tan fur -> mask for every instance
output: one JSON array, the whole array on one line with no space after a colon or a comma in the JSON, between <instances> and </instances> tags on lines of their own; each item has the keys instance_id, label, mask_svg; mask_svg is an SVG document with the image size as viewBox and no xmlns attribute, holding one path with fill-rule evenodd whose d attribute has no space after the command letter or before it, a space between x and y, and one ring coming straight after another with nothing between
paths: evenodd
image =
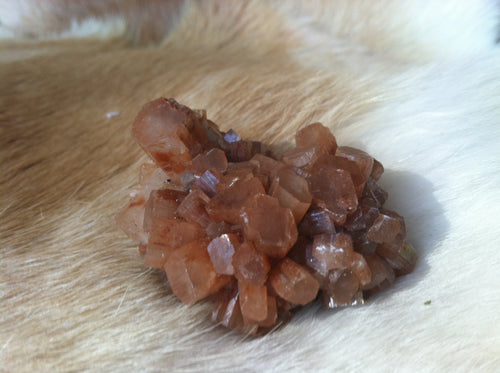
<instances>
[{"instance_id":1,"label":"tan fur","mask_svg":"<svg viewBox=\"0 0 500 373\"><path fill-rule=\"evenodd\" d=\"M149 5L133 0L101 3L32 2L0 3L0 19L7 38L0 43L0 235L0 371L332 371L336 370L415 371L494 371L500 365L498 266L498 227L492 227L495 215L484 211L500 207L498 196L498 136L500 63L494 44L496 19L494 3L461 4L419 5L420 1L250 2L155 2ZM404 213L421 258L415 273L399 280L393 290L372 299L362 307L332 312L309 307L287 326L261 339L249 339L211 324L206 302L187 307L178 302L158 272L145 269L136 247L115 225L114 216L126 203L128 190L136 183L139 166L146 158L130 136L131 122L143 103L160 96L173 97L190 107L207 109L209 117L226 130L233 127L241 136L265 141L283 149L300 126L318 120L332 128L340 144L360 146L381 160L388 170L385 185L392 194L391 205ZM95 38L67 39L71 18L80 22L89 18L102 25L117 19L125 27ZM485 158L492 160L472 173ZM474 221L474 233L466 232Z\"/></svg>"}]
</instances>

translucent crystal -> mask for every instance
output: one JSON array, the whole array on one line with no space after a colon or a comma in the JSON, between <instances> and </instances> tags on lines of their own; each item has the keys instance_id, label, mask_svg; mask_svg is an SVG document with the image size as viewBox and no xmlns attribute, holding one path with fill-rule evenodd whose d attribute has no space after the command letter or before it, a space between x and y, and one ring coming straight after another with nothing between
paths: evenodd
<instances>
[{"instance_id":1,"label":"translucent crystal","mask_svg":"<svg viewBox=\"0 0 500 373\"><path fill-rule=\"evenodd\" d=\"M381 213L373 223L367 232L367 238L371 241L381 244L383 243L390 244L397 244L402 242L406 232L404 221L401 216L391 212L383 211L386 213Z\"/></svg>"},{"instance_id":2,"label":"translucent crystal","mask_svg":"<svg viewBox=\"0 0 500 373\"><path fill-rule=\"evenodd\" d=\"M289 302L299 305L304 305L315 299L319 289L319 283L306 269L288 258L284 258L274 267L269 276L269 283L280 297Z\"/></svg>"},{"instance_id":3,"label":"translucent crystal","mask_svg":"<svg viewBox=\"0 0 500 373\"><path fill-rule=\"evenodd\" d=\"M182 201L177 208L176 214L181 217L188 221L191 221L196 223L203 227L207 227L211 221L205 209L205 207L210 200L208 196L200 189L193 189Z\"/></svg>"},{"instance_id":4,"label":"translucent crystal","mask_svg":"<svg viewBox=\"0 0 500 373\"><path fill-rule=\"evenodd\" d=\"M335 154L337 147L336 139L335 138L328 128L324 126L320 123L313 123L303 128L297 132L295 136L295 140L297 147L318 147L323 154Z\"/></svg>"},{"instance_id":5,"label":"translucent crystal","mask_svg":"<svg viewBox=\"0 0 500 373\"><path fill-rule=\"evenodd\" d=\"M254 177L252 170L248 168L242 168L240 169L234 170L226 173L221 179L220 185L218 185L218 191L222 190L232 186L235 182L239 180L248 181Z\"/></svg>"},{"instance_id":6,"label":"translucent crystal","mask_svg":"<svg viewBox=\"0 0 500 373\"><path fill-rule=\"evenodd\" d=\"M240 297L240 305L243 318L254 321L264 321L267 316L268 307L267 300L268 300L267 293L267 287L264 285L256 286L246 282L238 282L238 286Z\"/></svg>"},{"instance_id":7,"label":"translucent crystal","mask_svg":"<svg viewBox=\"0 0 500 373\"><path fill-rule=\"evenodd\" d=\"M155 165L150 163L146 163L142 165L141 164L139 182L142 187L139 191L146 200L152 191L161 189L170 188L171 181L166 173L162 169Z\"/></svg>"},{"instance_id":8,"label":"translucent crystal","mask_svg":"<svg viewBox=\"0 0 500 373\"><path fill-rule=\"evenodd\" d=\"M333 214L325 208L315 205L311 205L311 206L302 220L298 227L300 235L310 236L310 237L322 234L329 233L336 233L335 222Z\"/></svg>"},{"instance_id":9,"label":"translucent crystal","mask_svg":"<svg viewBox=\"0 0 500 373\"><path fill-rule=\"evenodd\" d=\"M213 239L208 245L207 249L211 260L215 270L218 274L234 275L234 270L232 262L235 251L235 247L239 247L238 237L234 234L223 234L218 237Z\"/></svg>"},{"instance_id":10,"label":"translucent crystal","mask_svg":"<svg viewBox=\"0 0 500 373\"><path fill-rule=\"evenodd\" d=\"M165 189L167 190L156 190L151 193L145 208L144 224L143 225L145 232L150 233L153 221L157 219L172 219L176 217L176 210L187 194L180 191L171 190Z\"/></svg>"},{"instance_id":11,"label":"translucent crystal","mask_svg":"<svg viewBox=\"0 0 500 373\"><path fill-rule=\"evenodd\" d=\"M217 170L223 172L227 169L228 165L227 159L224 152L220 149L212 149L198 155L192 160L190 169L196 174L200 175L206 171L212 169Z\"/></svg>"},{"instance_id":12,"label":"translucent crystal","mask_svg":"<svg viewBox=\"0 0 500 373\"><path fill-rule=\"evenodd\" d=\"M373 167L372 169L371 176L375 181L379 180L382 175L384 171L384 167L383 166L378 160L374 159Z\"/></svg>"},{"instance_id":13,"label":"translucent crystal","mask_svg":"<svg viewBox=\"0 0 500 373\"><path fill-rule=\"evenodd\" d=\"M225 189L219 191L209 202L206 207L206 209L211 219L218 222L220 221L224 221L231 224L238 224L242 223L242 216L241 209L246 201L251 197L256 195L266 193L259 179L255 177L249 180L237 180L230 186Z\"/></svg>"},{"instance_id":14,"label":"translucent crystal","mask_svg":"<svg viewBox=\"0 0 500 373\"><path fill-rule=\"evenodd\" d=\"M217 222L211 221L209 225L206 228L206 232L209 238L212 239L219 236L223 234L232 233L236 233L240 230L239 228L241 227L231 225L223 221L221 222Z\"/></svg>"},{"instance_id":15,"label":"translucent crystal","mask_svg":"<svg viewBox=\"0 0 500 373\"><path fill-rule=\"evenodd\" d=\"M304 168L309 166L315 163L318 158L320 154L318 148L314 147L297 147L289 150L283 155L282 161L287 165L299 168Z\"/></svg>"},{"instance_id":16,"label":"translucent crystal","mask_svg":"<svg viewBox=\"0 0 500 373\"><path fill-rule=\"evenodd\" d=\"M382 258L376 254L372 254L365 257L368 264L372 273L372 277L371 281L363 286L364 291L369 289L370 293L381 291L392 285L395 279L395 275L394 271L388 263Z\"/></svg>"},{"instance_id":17,"label":"translucent crystal","mask_svg":"<svg viewBox=\"0 0 500 373\"><path fill-rule=\"evenodd\" d=\"M238 141L229 143L229 147L228 158L231 162L238 162L247 161L251 159L254 155L262 152L262 144L257 141L249 141L242 140Z\"/></svg>"},{"instance_id":18,"label":"translucent crystal","mask_svg":"<svg viewBox=\"0 0 500 373\"><path fill-rule=\"evenodd\" d=\"M388 197L388 193L380 187L372 177L370 177L367 182L364 189L362 194L362 198L364 203L368 203L375 206L379 208L383 206Z\"/></svg>"},{"instance_id":19,"label":"translucent crystal","mask_svg":"<svg viewBox=\"0 0 500 373\"><path fill-rule=\"evenodd\" d=\"M298 234L297 229L293 215L290 209L281 207L277 199L264 194L257 194L247 200L241 211L241 223L245 239L252 241L258 250L263 252L272 257L280 258L286 255L297 239Z\"/></svg>"},{"instance_id":20,"label":"translucent crystal","mask_svg":"<svg viewBox=\"0 0 500 373\"><path fill-rule=\"evenodd\" d=\"M148 238L147 249L154 249L164 251L168 253L194 240L206 237L206 233L204 229L196 223L184 221L180 219L166 219L158 218L153 220Z\"/></svg>"},{"instance_id":21,"label":"translucent crystal","mask_svg":"<svg viewBox=\"0 0 500 373\"><path fill-rule=\"evenodd\" d=\"M355 163L356 164L362 180L366 182L370 176L372 172L374 163L374 159L369 155L365 152L355 148L345 146L337 147L336 155L339 157L344 158Z\"/></svg>"},{"instance_id":22,"label":"translucent crystal","mask_svg":"<svg viewBox=\"0 0 500 373\"><path fill-rule=\"evenodd\" d=\"M257 154L250 160L258 165L254 173L257 174L262 174L268 176L275 176L278 171L285 166L283 163L270 157L266 156L262 154Z\"/></svg>"},{"instance_id":23,"label":"translucent crystal","mask_svg":"<svg viewBox=\"0 0 500 373\"><path fill-rule=\"evenodd\" d=\"M323 299L324 303L327 308L333 308L345 306L352 306L364 303L358 279L351 270L338 270L330 272L325 287L323 290Z\"/></svg>"},{"instance_id":24,"label":"translucent crystal","mask_svg":"<svg viewBox=\"0 0 500 373\"><path fill-rule=\"evenodd\" d=\"M309 183L314 203L327 209L331 212L336 224L343 225L350 214L354 213L358 205L358 201L356 191L349 172L335 167L333 161L334 156L322 156L313 166Z\"/></svg>"},{"instance_id":25,"label":"translucent crystal","mask_svg":"<svg viewBox=\"0 0 500 373\"><path fill-rule=\"evenodd\" d=\"M278 170L270 186L268 193L272 196L277 198L281 206L291 210L295 220L296 224L300 223L311 203L312 197L306 180L297 174L290 168L283 168Z\"/></svg>"},{"instance_id":26,"label":"translucent crystal","mask_svg":"<svg viewBox=\"0 0 500 373\"><path fill-rule=\"evenodd\" d=\"M232 263L234 268L234 272L236 279L241 282L245 282L257 286L263 285L266 281L268 273L271 267L268 257L264 253L257 251L254 245L250 242L243 242L242 244L236 247L236 251L233 257Z\"/></svg>"},{"instance_id":27,"label":"translucent crystal","mask_svg":"<svg viewBox=\"0 0 500 373\"><path fill-rule=\"evenodd\" d=\"M145 209L146 201L141 197L139 198L133 198L121 212L115 218L116 222L121 229L133 240L143 244L147 243L147 234L143 229Z\"/></svg>"},{"instance_id":28,"label":"translucent crystal","mask_svg":"<svg viewBox=\"0 0 500 373\"><path fill-rule=\"evenodd\" d=\"M417 258L416 253L412 246L408 242L404 242L401 244L386 244L380 245L377 249L377 253L381 256L385 258L386 260L395 270L398 275L403 275L412 272L415 266Z\"/></svg>"},{"instance_id":29,"label":"translucent crystal","mask_svg":"<svg viewBox=\"0 0 500 373\"><path fill-rule=\"evenodd\" d=\"M258 325L253 322L244 321L240 306L238 287L231 283L219 291L214 298L215 307L212 313L212 319L216 322L228 328L237 330L246 334L255 334L258 329Z\"/></svg>"},{"instance_id":30,"label":"translucent crystal","mask_svg":"<svg viewBox=\"0 0 500 373\"><path fill-rule=\"evenodd\" d=\"M179 104L173 100L168 100L161 98L144 105L134 121L132 133L136 140L157 165L165 170L168 174L172 173L172 178L179 178L191 158L188 146L192 143L191 136L187 125L189 122L202 120L199 116L188 108Z\"/></svg>"},{"instance_id":31,"label":"translucent crystal","mask_svg":"<svg viewBox=\"0 0 500 373\"><path fill-rule=\"evenodd\" d=\"M208 197L213 198L217 193L217 189L223 176L221 172L215 169L206 170L201 176L194 175L194 181L190 184L185 187L191 190L198 189L202 190ZM186 175L187 171L183 174Z\"/></svg>"},{"instance_id":32,"label":"translucent crystal","mask_svg":"<svg viewBox=\"0 0 500 373\"><path fill-rule=\"evenodd\" d=\"M229 143L238 142L242 140L242 139L235 131L231 129L224 135L224 140Z\"/></svg>"},{"instance_id":33,"label":"translucent crystal","mask_svg":"<svg viewBox=\"0 0 500 373\"><path fill-rule=\"evenodd\" d=\"M278 313L276 297L267 295L267 307L266 318L260 321L258 321L258 325L261 327L266 328L270 328L277 324Z\"/></svg>"},{"instance_id":34,"label":"translucent crystal","mask_svg":"<svg viewBox=\"0 0 500 373\"><path fill-rule=\"evenodd\" d=\"M327 234L315 236L312 246L312 256L319 261L323 263L326 270L341 269L349 267L352 261L352 257L354 253L351 238L348 234L342 233L336 234Z\"/></svg>"},{"instance_id":35,"label":"translucent crystal","mask_svg":"<svg viewBox=\"0 0 500 373\"><path fill-rule=\"evenodd\" d=\"M362 204L358 208L353 214L346 219L344 226L347 230L352 231L359 231L371 227L380 214L378 208L373 206Z\"/></svg>"},{"instance_id":36,"label":"translucent crystal","mask_svg":"<svg viewBox=\"0 0 500 373\"><path fill-rule=\"evenodd\" d=\"M231 280L228 276L218 275L213 266L207 251L208 240L200 239L189 243L172 252L164 267L173 292L181 301L187 304L191 304L207 296L216 292Z\"/></svg>"}]
</instances>

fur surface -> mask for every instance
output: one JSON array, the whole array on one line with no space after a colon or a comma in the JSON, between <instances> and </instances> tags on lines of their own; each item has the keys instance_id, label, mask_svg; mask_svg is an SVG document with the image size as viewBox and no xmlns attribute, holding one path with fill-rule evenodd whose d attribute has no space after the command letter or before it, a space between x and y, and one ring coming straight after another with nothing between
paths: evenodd
<instances>
[{"instance_id":1,"label":"fur surface","mask_svg":"<svg viewBox=\"0 0 500 373\"><path fill-rule=\"evenodd\" d=\"M268 372L398 371L494 372L500 365L500 247L498 217L500 206L500 55L495 43L498 27L498 3L490 1L276 1L150 2L131 1L45 2L4 0L0 4L0 171L0 299L0 370L11 372L93 371ZM392 289L372 298L361 307L329 311L314 306L304 309L285 327L260 339L244 337L213 325L208 315L210 305L203 303L188 307L180 304L157 272L144 269L137 247L115 226L114 216L124 205L145 157L130 135L131 122L143 103L160 96L173 97L194 108L206 108L209 116L225 130L233 128L243 136L283 146L300 126L317 120L332 128L340 144L361 147L381 161L387 169L381 183L390 193L389 205L406 217L410 240L420 253L415 272L398 280Z\"/></svg>"}]
</instances>

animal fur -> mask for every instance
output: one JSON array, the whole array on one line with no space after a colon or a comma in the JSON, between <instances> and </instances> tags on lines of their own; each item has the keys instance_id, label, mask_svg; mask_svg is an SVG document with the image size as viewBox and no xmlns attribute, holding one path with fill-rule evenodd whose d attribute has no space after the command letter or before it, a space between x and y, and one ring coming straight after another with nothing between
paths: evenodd
<instances>
[{"instance_id":1,"label":"animal fur","mask_svg":"<svg viewBox=\"0 0 500 373\"><path fill-rule=\"evenodd\" d=\"M8 372L99 371L320 372L351 371L494 372L500 365L500 248L498 214L500 206L500 58L497 45L498 5L495 1L251 1L74 1L3 0L0 4L0 220L0 370ZM390 192L389 205L406 217L410 239L420 255L415 271L360 307L329 311L316 306L304 308L290 324L262 338L249 338L216 326L208 318L210 304L181 305L157 271L145 269L136 246L117 228L113 217L124 205L145 156L130 135L132 119L144 103L159 96L174 97L190 107L207 109L209 116L225 130L233 128L243 136L281 146L292 141L294 132L302 125L318 120L333 130L340 144L361 147L381 161L387 170L380 183Z\"/></svg>"}]
</instances>

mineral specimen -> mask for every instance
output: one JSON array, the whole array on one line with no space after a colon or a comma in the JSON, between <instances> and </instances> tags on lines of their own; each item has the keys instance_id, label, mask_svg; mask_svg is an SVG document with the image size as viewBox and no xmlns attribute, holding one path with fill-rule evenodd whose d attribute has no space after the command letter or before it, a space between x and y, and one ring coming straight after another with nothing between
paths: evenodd
<instances>
[{"instance_id":1,"label":"mineral specimen","mask_svg":"<svg viewBox=\"0 0 500 373\"><path fill-rule=\"evenodd\" d=\"M133 124L133 136L153 161L141 167L139 187L132 192L130 202L117 217L118 224L131 238L139 242L147 266L165 271L173 292L183 303L190 304L210 296L214 303L213 320L225 326L249 334L264 333L290 318L296 309L319 298L329 308L361 304L366 296L389 287L398 276L412 272L416 261L415 250L405 241L406 231L404 219L398 214L383 207L388 194L376 183L383 173L383 165L365 152L349 147L338 147L334 135L319 122L301 128L295 135L296 146L287 151L281 159L274 158L260 142L243 140L235 131L221 132L215 124L206 118L205 112L192 110L172 99L161 98L144 105Z\"/></svg>"}]
</instances>

